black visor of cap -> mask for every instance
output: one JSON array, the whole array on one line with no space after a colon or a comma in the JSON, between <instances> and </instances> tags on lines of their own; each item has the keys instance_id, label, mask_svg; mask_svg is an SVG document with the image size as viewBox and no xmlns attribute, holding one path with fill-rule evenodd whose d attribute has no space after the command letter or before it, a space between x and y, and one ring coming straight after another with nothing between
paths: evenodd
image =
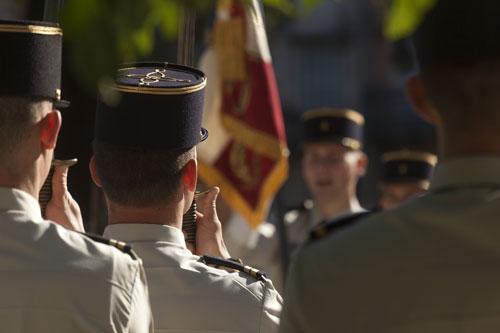
<instances>
[{"instance_id":1,"label":"black visor of cap","mask_svg":"<svg viewBox=\"0 0 500 333\"><path fill-rule=\"evenodd\" d=\"M0 54L0 72L2 76L0 83L0 96L15 96L46 99L53 101L56 107L68 107L69 102L61 100L61 73L62 31L57 24L48 22L9 20L0 20L0 45L4 45Z\"/></svg>"},{"instance_id":2,"label":"black visor of cap","mask_svg":"<svg viewBox=\"0 0 500 333\"><path fill-rule=\"evenodd\" d=\"M159 149L189 149L207 138L209 132L201 126L206 78L204 73L194 68L180 65L164 63L137 63L123 65L118 69L114 86L110 88L119 94L118 102L111 103L100 96L97 103L95 130L95 138L102 142L128 148Z\"/></svg>"}]
</instances>

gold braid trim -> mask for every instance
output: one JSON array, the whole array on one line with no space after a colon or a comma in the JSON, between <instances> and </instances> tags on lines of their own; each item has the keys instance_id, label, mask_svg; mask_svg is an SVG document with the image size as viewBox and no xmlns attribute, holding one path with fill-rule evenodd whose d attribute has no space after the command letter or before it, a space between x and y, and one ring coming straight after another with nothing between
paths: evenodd
<instances>
[{"instance_id":1,"label":"gold braid trim","mask_svg":"<svg viewBox=\"0 0 500 333\"><path fill-rule=\"evenodd\" d=\"M52 27L33 25L27 25L5 24L0 24L0 32L28 33L29 34L53 35L58 35L62 36L63 34L61 28L57 27Z\"/></svg>"},{"instance_id":2,"label":"gold braid trim","mask_svg":"<svg viewBox=\"0 0 500 333\"><path fill-rule=\"evenodd\" d=\"M431 153L423 152L419 152L407 150L401 150L395 151L387 152L381 155L381 162L386 163L395 160L410 160L424 162L434 166L437 164L438 158L437 156Z\"/></svg>"},{"instance_id":3,"label":"gold braid trim","mask_svg":"<svg viewBox=\"0 0 500 333\"><path fill-rule=\"evenodd\" d=\"M283 157L288 157L289 153L285 145L278 140L274 136L249 126L243 122L225 114L221 115L222 122L228 132L247 147L256 152L262 155L264 155L274 160L278 160Z\"/></svg>"},{"instance_id":4,"label":"gold braid trim","mask_svg":"<svg viewBox=\"0 0 500 333\"><path fill-rule=\"evenodd\" d=\"M224 174L212 166L198 160L198 169L201 179L210 186L217 186L221 188L221 194L231 207L243 216L253 230L267 218L267 211L269 203L269 199L275 194L288 177L288 161L286 157L281 157L266 178L261 187L256 209L252 209L245 199L241 195L237 188L228 180Z\"/></svg>"}]
</instances>

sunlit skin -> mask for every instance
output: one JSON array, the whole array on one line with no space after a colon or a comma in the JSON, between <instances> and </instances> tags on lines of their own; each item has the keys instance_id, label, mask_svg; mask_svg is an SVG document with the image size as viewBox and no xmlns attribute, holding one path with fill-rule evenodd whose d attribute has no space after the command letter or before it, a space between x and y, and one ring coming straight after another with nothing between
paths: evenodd
<instances>
[{"instance_id":1,"label":"sunlit skin","mask_svg":"<svg viewBox=\"0 0 500 333\"><path fill-rule=\"evenodd\" d=\"M416 184L410 183L393 183L391 184L381 184L381 190L382 192L379 201L379 205L384 209L391 209L397 207L409 199L421 195L426 191L420 187Z\"/></svg>"},{"instance_id":2,"label":"sunlit skin","mask_svg":"<svg viewBox=\"0 0 500 333\"><path fill-rule=\"evenodd\" d=\"M327 142L323 143L309 143L304 146L304 153L302 163L303 175L316 206L324 218L332 217L348 209L352 201L357 201L356 196L356 186L360 177L364 175L367 165L367 159L365 154L359 151L355 151L332 142Z\"/></svg>"}]
</instances>

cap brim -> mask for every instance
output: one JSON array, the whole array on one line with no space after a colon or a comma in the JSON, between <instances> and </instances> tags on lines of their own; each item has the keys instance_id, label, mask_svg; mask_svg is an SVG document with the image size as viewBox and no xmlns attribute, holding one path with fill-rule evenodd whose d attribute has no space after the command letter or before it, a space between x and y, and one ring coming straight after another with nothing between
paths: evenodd
<instances>
[{"instance_id":1,"label":"cap brim","mask_svg":"<svg viewBox=\"0 0 500 333\"><path fill-rule=\"evenodd\" d=\"M207 139L208 135L208 130L204 129L206 128L201 128L200 137L200 142L205 141Z\"/></svg>"},{"instance_id":2,"label":"cap brim","mask_svg":"<svg viewBox=\"0 0 500 333\"><path fill-rule=\"evenodd\" d=\"M54 107L61 108L66 108L70 106L70 102L65 100L55 100L53 103Z\"/></svg>"}]
</instances>

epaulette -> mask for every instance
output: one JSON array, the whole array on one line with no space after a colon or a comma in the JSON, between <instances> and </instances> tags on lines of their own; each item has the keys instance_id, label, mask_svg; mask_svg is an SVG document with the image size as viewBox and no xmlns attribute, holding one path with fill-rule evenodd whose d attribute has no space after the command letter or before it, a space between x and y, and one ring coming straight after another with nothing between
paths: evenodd
<instances>
[{"instance_id":1,"label":"epaulette","mask_svg":"<svg viewBox=\"0 0 500 333\"><path fill-rule=\"evenodd\" d=\"M309 237L309 241L311 241L322 238L327 235L331 233L350 226L363 217L367 216L380 210L381 209L375 208L376 209L355 213L336 219L330 221L326 221L322 223L315 228L311 231Z\"/></svg>"},{"instance_id":2,"label":"epaulette","mask_svg":"<svg viewBox=\"0 0 500 333\"><path fill-rule=\"evenodd\" d=\"M109 239L98 235L87 233L81 233L81 234L86 236L94 241L112 246L116 248L129 255L132 259L137 260L138 258L137 254L133 251L132 247L124 242L113 239Z\"/></svg>"},{"instance_id":3,"label":"epaulette","mask_svg":"<svg viewBox=\"0 0 500 333\"><path fill-rule=\"evenodd\" d=\"M236 261L225 259L215 256L208 254L206 254L201 257L203 262L208 265L212 265L222 267L234 269L245 273L255 278L260 281L266 281L266 275L264 271L258 270L249 266L243 264Z\"/></svg>"}]
</instances>

